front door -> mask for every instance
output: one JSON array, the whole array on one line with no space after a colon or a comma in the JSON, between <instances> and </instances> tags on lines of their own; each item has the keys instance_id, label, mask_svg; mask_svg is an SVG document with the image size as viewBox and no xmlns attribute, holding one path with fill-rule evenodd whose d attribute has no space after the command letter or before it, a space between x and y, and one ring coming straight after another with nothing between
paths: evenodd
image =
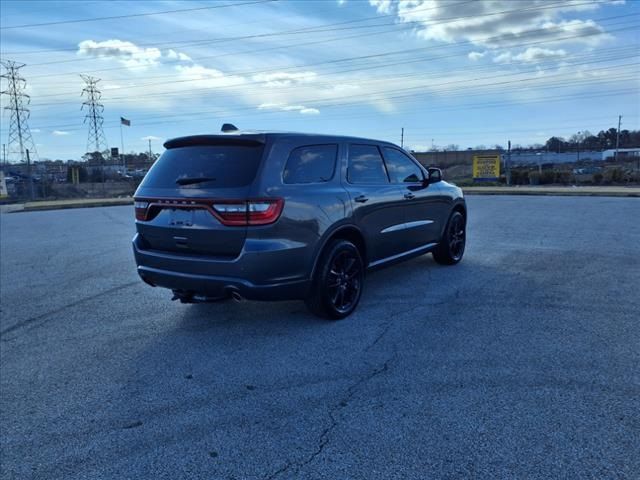
<instances>
[{"instance_id":1,"label":"front door","mask_svg":"<svg viewBox=\"0 0 640 480\"><path fill-rule=\"evenodd\" d=\"M407 237L403 231L406 222L405 215L406 200L403 195L406 188L402 185L392 184L389 179L380 150L375 144L349 144L348 149L348 162L345 186L350 195L353 208L354 221L362 230L367 242L369 264L404 252L410 248L407 242Z\"/></svg>"},{"instance_id":2,"label":"front door","mask_svg":"<svg viewBox=\"0 0 640 480\"><path fill-rule=\"evenodd\" d=\"M439 211L441 207L440 197L434 188L430 188L425 182L425 174L422 168L410 157L400 149L393 147L383 147L382 149L386 166L389 173L391 183L401 187L404 200L404 213L405 217L404 232L405 238L403 242L408 246L407 250L419 248L439 241L440 218Z\"/></svg>"}]
</instances>

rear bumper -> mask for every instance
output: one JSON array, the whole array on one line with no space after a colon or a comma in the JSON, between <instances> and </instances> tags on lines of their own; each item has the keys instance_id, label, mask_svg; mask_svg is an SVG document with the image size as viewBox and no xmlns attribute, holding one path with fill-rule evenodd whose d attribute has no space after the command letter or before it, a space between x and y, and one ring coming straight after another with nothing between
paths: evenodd
<instances>
[{"instance_id":1,"label":"rear bumper","mask_svg":"<svg viewBox=\"0 0 640 480\"><path fill-rule=\"evenodd\" d=\"M263 251L259 255L243 253L235 260L176 254L146 250L141 245L138 235L133 238L133 249L139 275L147 284L179 291L184 294L194 294L214 298L228 297L235 291L246 299L257 300L292 300L306 298L310 281L303 278L273 278L260 282L254 282L247 279L264 278L264 270L273 272L273 263L266 258Z\"/></svg>"}]
</instances>

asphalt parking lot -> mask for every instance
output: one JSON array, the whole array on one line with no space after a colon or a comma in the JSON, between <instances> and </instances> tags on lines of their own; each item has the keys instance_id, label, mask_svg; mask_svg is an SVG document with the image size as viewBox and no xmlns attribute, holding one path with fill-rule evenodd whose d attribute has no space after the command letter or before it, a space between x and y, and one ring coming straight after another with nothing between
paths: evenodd
<instances>
[{"instance_id":1,"label":"asphalt parking lot","mask_svg":"<svg viewBox=\"0 0 640 480\"><path fill-rule=\"evenodd\" d=\"M170 292L145 286L135 274L130 244L134 228L132 206L8 214L1 215L1 310L0 376L1 476L8 479L234 479L633 478L640 477L640 200L631 198L468 196L470 215L468 250L461 265L442 268L429 255L370 275L360 307L352 317L338 323L317 320L298 302L183 305L170 301Z\"/></svg>"}]
</instances>

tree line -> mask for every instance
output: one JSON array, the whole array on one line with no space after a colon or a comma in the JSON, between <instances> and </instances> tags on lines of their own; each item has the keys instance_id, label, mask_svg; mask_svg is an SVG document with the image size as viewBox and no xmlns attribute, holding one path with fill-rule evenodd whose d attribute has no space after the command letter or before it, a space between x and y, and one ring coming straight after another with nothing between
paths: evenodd
<instances>
[{"instance_id":1,"label":"tree line","mask_svg":"<svg viewBox=\"0 0 640 480\"><path fill-rule=\"evenodd\" d=\"M617 136L618 132L616 128L610 128L607 130L602 130L595 135L588 131L579 132L573 135L568 139L554 136L548 139L544 147L550 152L558 152L556 153L570 152L578 150L604 150L616 148ZM640 147L640 130L626 130L620 130L619 148L636 148Z\"/></svg>"}]
</instances>

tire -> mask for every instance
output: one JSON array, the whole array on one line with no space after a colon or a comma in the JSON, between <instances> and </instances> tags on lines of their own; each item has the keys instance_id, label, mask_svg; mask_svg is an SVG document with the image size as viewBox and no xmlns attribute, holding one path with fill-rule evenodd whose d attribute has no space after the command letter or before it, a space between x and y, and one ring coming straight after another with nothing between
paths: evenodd
<instances>
[{"instance_id":1,"label":"tire","mask_svg":"<svg viewBox=\"0 0 640 480\"><path fill-rule=\"evenodd\" d=\"M443 265L454 265L461 261L464 253L466 242L466 224L465 217L458 211L454 211L451 215L448 221L441 241L433 252L433 256L436 262Z\"/></svg>"},{"instance_id":2,"label":"tire","mask_svg":"<svg viewBox=\"0 0 640 480\"><path fill-rule=\"evenodd\" d=\"M316 269L316 273L313 279L310 293L305 302L310 311L318 316L336 320L344 318L351 314L356 308L361 296L364 282L364 264L359 251L354 244L346 240L336 239L329 243L323 252Z\"/></svg>"}]
</instances>

